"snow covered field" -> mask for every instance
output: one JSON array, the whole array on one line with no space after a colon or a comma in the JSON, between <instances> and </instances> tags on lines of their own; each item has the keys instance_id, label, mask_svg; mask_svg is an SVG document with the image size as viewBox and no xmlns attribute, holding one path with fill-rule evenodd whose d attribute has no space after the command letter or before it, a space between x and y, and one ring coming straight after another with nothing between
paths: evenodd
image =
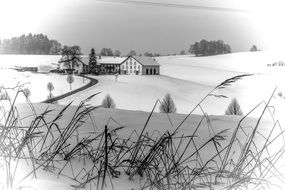
<instances>
[{"instance_id":1,"label":"snow covered field","mask_svg":"<svg viewBox=\"0 0 285 190\"><path fill-rule=\"evenodd\" d=\"M59 101L59 104L66 104L73 100L73 105L78 105L79 102L91 95L98 92L102 92L91 101L93 105L100 105L102 101L106 94L110 94L115 101L116 107L120 109L135 110L151 111L157 99L162 99L166 93L170 93L172 96L177 106L179 112L185 113L188 112L192 105L198 102L202 97L205 94L213 87L209 85L205 85L188 81L178 79L166 76L134 76L123 75L118 77L117 83L114 76L98 76L94 77L100 81L95 86Z\"/></svg>"},{"instance_id":2,"label":"snow covered field","mask_svg":"<svg viewBox=\"0 0 285 190\"><path fill-rule=\"evenodd\" d=\"M66 80L67 75L62 75L47 73L49 70L54 69L57 65L52 65L57 63L61 56L59 55L7 55L3 54L5 55L0 55L0 86L4 85L3 86L7 88L15 87L18 84L23 84L30 89L31 93L30 100L33 102L40 102L46 100L49 93L47 89L47 83L52 82L54 86L54 90L52 92L53 95L56 96L70 91L69 85ZM8 68L13 68L16 66L21 66L38 67L39 73L25 72L18 72ZM83 82L82 77L74 76L75 79L72 85L72 89L77 89L84 85L89 81L88 79ZM19 102L24 102L26 101L24 97L20 97L16 100Z\"/></svg>"},{"instance_id":3,"label":"snow covered field","mask_svg":"<svg viewBox=\"0 0 285 190\"><path fill-rule=\"evenodd\" d=\"M150 113L139 111L130 111L124 110L100 108L92 112L94 121L93 125L89 119L80 129L81 138L86 137L95 132L103 131L106 124L110 130L122 126L125 127L117 132L120 138L128 138L135 129L139 133L142 129ZM81 161L75 160L73 163L73 172L69 171L70 167L69 164L63 171L61 177L57 178L57 168L52 175L52 173L38 170L36 180L31 176L17 185L21 187L29 189L38 189L47 190L51 188L54 189L72 189L70 185L78 185L78 183L63 176L71 177L79 173L82 167L88 169L89 165L85 164ZM205 118L196 134L197 138L196 145L198 147L202 146L212 135L212 130L216 133L221 131L227 129L226 135L228 136L227 140L222 142L223 146L229 143L230 138L241 117L237 116L210 116L209 119L211 123L211 130L209 130L208 122ZM180 114L171 114L170 116L171 124L166 114L154 113L149 122L146 129L146 133L153 134L153 139L158 132L162 133L167 130L173 132L178 125L182 122L186 115ZM130 181L123 170L121 170L121 175L118 179L113 177L112 182L116 190L130 189L140 187L140 177ZM201 115L190 115L181 126L177 135L182 134L185 136L193 134L202 117ZM43 104L34 104L34 108L37 113L43 113L47 107L53 111L45 118L48 121L54 118L64 106ZM29 123L29 119L28 119L32 112L30 107L26 104L18 104L18 110L22 118L26 118L22 121L24 126ZM15 184L31 171L31 167L26 165L24 162L18 166L15 178ZM63 129L68 124L77 107L70 107L57 124ZM205 161L215 154L215 150L214 150L211 145L204 147L200 153L204 161ZM261 120L259 131L265 134L269 133L273 123L266 120ZM251 131L249 127L254 127L257 121L256 119L248 118L243 122L244 130L247 132ZM96 189L96 184L92 183L85 188ZM112 186L108 179L106 189L112 189ZM243 133L239 133L238 138L243 139ZM285 168L285 164L279 165L280 169ZM57 163L56 167L63 167L62 164ZM187 154L187 155L191 153L190 149ZM235 153L239 153L237 149ZM113 120L109 121L111 117Z\"/></svg>"},{"instance_id":4,"label":"snow covered field","mask_svg":"<svg viewBox=\"0 0 285 190\"><path fill-rule=\"evenodd\" d=\"M100 105L106 94L110 94L119 109L136 110L150 111L157 99L162 100L166 93L170 93L176 105L178 113L187 113L211 90L216 86L228 78L241 74L247 73L256 74L236 82L234 85L224 89L215 91L214 94L222 94L228 96L228 98L222 98L210 97L202 104L205 111L209 114L218 115L223 114L232 97L236 97L245 113L249 111L261 101L268 99L276 86L277 92L281 92L285 93L284 77L285 67L267 67L267 65L275 62L285 60L281 57L267 52L245 52L243 53L235 53L224 55L202 57L178 56L160 57L156 58L161 65L161 76L138 76L120 75L117 83L114 76L95 76L99 81L98 85L72 96L59 101L60 104L66 104L73 100L75 105L92 94L98 92L102 93L91 102L95 105ZM276 101L285 103L276 97Z\"/></svg>"},{"instance_id":5,"label":"snow covered field","mask_svg":"<svg viewBox=\"0 0 285 190\"><path fill-rule=\"evenodd\" d=\"M48 172L41 169L37 170L37 177L33 178L31 162L20 162L17 167L14 180L14 188L40 190L47 190L52 189L59 190L65 190L74 189L69 185L77 185L85 179L78 177L78 182L71 180L70 177L79 176L84 176L84 172L79 174L83 167L87 171L92 167L92 163L82 161L85 159L75 159L72 163L65 166L66 161L55 162L53 172ZM119 127L124 127L116 132L119 138L128 139L131 134L134 141L137 137L131 133L135 130L139 133L145 124L150 113L139 111L132 111L116 109L109 109L99 108L92 112L92 116L93 120L87 119L80 129L79 136L70 138L66 143L71 143L69 146L71 151L77 138L82 139L83 137L88 138L93 134L97 134L104 130L104 126L107 124L109 130L115 129ZM238 116L211 116L207 119L201 120L203 116L193 114L184 121L175 137L181 135L185 136L192 135L201 121L200 126L195 135L195 146L200 147L211 138L214 134L227 129L224 134L228 138L220 142L222 147L228 144L233 133L241 118ZM175 130L178 125L185 119L186 115L180 114L170 114L168 119L166 114L154 113L148 123L145 132L151 135L153 139L168 130L171 134ZM140 188L143 184L145 178L136 177L130 181L122 166L119 170L121 174L119 178L112 178L112 185L108 177L106 181L106 185L104 189L110 189L121 190L125 189ZM33 104L35 111L39 114L45 112L46 108L53 110L45 117L46 121L52 121L65 106L44 104ZM18 111L22 118L25 118L21 121L23 126L29 125L33 110L26 104L18 104ZM75 106L68 108L60 120L56 122L62 130L66 128L71 120L77 108ZM204 163L209 159L216 154L212 144L209 144L201 149L199 153ZM269 134L274 123L270 121L262 119L258 129L263 135ZM243 129L245 133L250 133L257 122L256 119L248 117L242 123ZM280 148L277 144L283 141L277 141L271 144L269 152L275 152ZM265 141L261 136L257 135L255 147L260 147ZM96 189L97 178L94 182L88 183L85 189ZM246 139L243 132L240 131L237 136L241 143ZM191 155L195 149L192 144L185 155ZM277 165L281 172L285 170L284 161ZM238 155L240 151L237 145L233 155ZM221 189L225 186L211 185L216 189ZM38 132L45 133L47 129L41 128ZM0 173L0 179L5 179L4 173ZM270 186L270 189L279 189L279 186ZM23 181L21 181L27 174L32 174ZM54 134L53 138L58 138L55 134L56 129L54 128ZM276 131L271 135L275 138ZM62 169L61 175L56 174ZM182 145L187 142L185 138ZM209 187L205 185L205 190ZM191 165L191 161L187 164ZM11 168L15 168L14 164ZM0 180L4 184L6 183Z\"/></svg>"},{"instance_id":6,"label":"snow covered field","mask_svg":"<svg viewBox=\"0 0 285 190\"><path fill-rule=\"evenodd\" d=\"M150 119L146 129L148 134L162 134L168 129L171 133L183 120L188 112L211 90L226 79L243 73L254 73L255 75L247 77L224 89L213 92L218 95L223 94L229 98L208 97L202 104L203 108L210 116L201 122L201 126L195 136L195 145L191 144L185 155L189 155L197 147L201 146L216 133L229 129L224 134L228 137L222 142L222 147L228 144L233 133L242 117L236 116L227 116L223 115L226 108L232 97L237 98L244 113L249 111L262 100L267 100L276 86L278 87L277 92L283 92L283 97L275 95L272 100L272 104L276 106L275 115L278 119L283 119L285 89L283 83L285 69L281 67L269 68L265 66L282 59L262 52L254 53L237 53L225 55L206 57L173 56L156 58L161 65L161 76L133 76L119 75L117 83L114 76L92 76L100 81L91 88L59 101L59 105L33 104L37 114L44 112L47 107L53 111L47 115L47 120L55 117L62 108L72 100L74 106L94 93L102 92L90 101L92 105L100 105L106 94L110 94L114 100L118 109L106 109L100 108L92 112L93 120L89 120L79 129L80 138L92 136L95 132L102 132L106 124L110 130L120 126L124 127L118 131L119 138L128 138L133 130L141 131L156 100L163 98L166 93L171 93L179 114L170 114L168 119L167 114L154 113ZM91 166L82 161L74 160L72 171L69 165L63 170L63 176L57 177L57 169L54 170L54 174L40 170L35 180L31 176L16 186L24 189L72 189L71 185L78 184L64 176L75 176L83 167L87 169ZM111 179L115 190L139 188L141 184L141 178L129 179L121 167L121 177ZM247 140L252 129L257 123L257 119L253 118L261 114L262 109L257 109L242 122L242 127L244 131L240 131L237 136L241 142ZM196 127L202 119L201 111L197 111L185 120L178 133L185 136L192 135ZM258 130L260 134L255 136L255 146L260 147L265 141L261 135L268 135L275 123L268 119L271 115L266 111L265 118L261 120ZM71 106L57 123L62 129L66 128L71 119L77 107ZM30 118L25 116L31 116L31 110L27 104L19 104L18 109L20 116L27 119L22 121L24 126L29 126ZM200 164L205 163L216 153L212 144L202 149L200 153L203 160ZM27 166L25 162L21 162L17 172L16 182L28 173L31 166ZM280 140L270 144L270 152L277 151L284 142ZM284 174L285 166L281 156L281 163L275 166ZM232 153L237 157L241 149L237 143ZM280 132L277 126L270 140ZM108 177L106 189L113 189ZM92 183L86 188L96 189L96 183ZM72 144L77 140L73 137L68 140ZM270 186L269 189L281 189L276 186ZM59 162L55 166L64 167ZM132 135L133 140L138 139ZM215 185L216 189L222 188ZM5 177L0 175L1 179Z\"/></svg>"},{"instance_id":7,"label":"snow covered field","mask_svg":"<svg viewBox=\"0 0 285 190\"><path fill-rule=\"evenodd\" d=\"M9 69L0 69L0 86L4 86L6 88L12 88L23 84L23 88L28 87L31 92L30 100L35 103L43 101L47 99L49 92L47 89L47 83L50 82L54 84L54 89L52 92L53 96L57 96L70 91L70 86L66 79L68 75L62 75L50 73L41 73L23 72L19 72L15 70ZM73 90L81 87L89 82L89 79L84 79L84 84L82 77L74 75L74 81L72 84L72 88ZM25 96L19 96L16 102L26 102ZM12 89L8 92L12 97L14 93Z\"/></svg>"},{"instance_id":8,"label":"snow covered field","mask_svg":"<svg viewBox=\"0 0 285 190\"><path fill-rule=\"evenodd\" d=\"M272 104L277 109L276 113L278 118L283 120L283 124L285 121L282 116L282 113L285 113L285 98L284 100L285 88L284 82L285 80L285 66L267 66L268 64L272 64L280 61L285 62L285 55L281 52L271 52L261 51L259 52L244 52L221 55L215 56L199 57L179 56L159 57L156 59L162 64L161 71L162 74L181 79L215 86L226 79L240 74L247 73L254 74L253 76L244 78L245 79L239 81L232 86L216 92L216 94L224 94L230 98L224 99L210 98L203 105L209 114L224 114L224 110L228 104L231 98L236 96L245 114L261 101L267 101L275 88L276 88L276 94L273 99ZM283 98L276 96L280 91L283 95Z\"/></svg>"}]
</instances>

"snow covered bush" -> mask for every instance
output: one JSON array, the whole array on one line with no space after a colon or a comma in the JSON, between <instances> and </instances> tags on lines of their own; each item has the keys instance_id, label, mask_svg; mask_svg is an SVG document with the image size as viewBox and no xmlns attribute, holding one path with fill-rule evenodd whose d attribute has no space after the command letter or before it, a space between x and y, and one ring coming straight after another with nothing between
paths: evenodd
<instances>
[{"instance_id":1,"label":"snow covered bush","mask_svg":"<svg viewBox=\"0 0 285 190\"><path fill-rule=\"evenodd\" d=\"M116 108L115 102L114 101L108 93L102 102L102 107L107 108Z\"/></svg>"},{"instance_id":2,"label":"snow covered bush","mask_svg":"<svg viewBox=\"0 0 285 190\"><path fill-rule=\"evenodd\" d=\"M29 88L27 88L27 87L23 89L23 92L26 98L30 97L31 96L31 92Z\"/></svg>"},{"instance_id":3,"label":"snow covered bush","mask_svg":"<svg viewBox=\"0 0 285 190\"><path fill-rule=\"evenodd\" d=\"M231 102L228 106L228 107L225 112L226 115L243 115L243 113L238 102L236 98L233 98Z\"/></svg>"},{"instance_id":4,"label":"snow covered bush","mask_svg":"<svg viewBox=\"0 0 285 190\"><path fill-rule=\"evenodd\" d=\"M165 113L176 113L176 107L172 98L170 97L172 96L168 93L167 93L164 98L162 102L161 103L160 108L159 106L160 112Z\"/></svg>"},{"instance_id":5,"label":"snow covered bush","mask_svg":"<svg viewBox=\"0 0 285 190\"><path fill-rule=\"evenodd\" d=\"M70 92L72 90L72 86L71 85L74 81L74 77L72 75L68 75L67 77L67 81L70 85Z\"/></svg>"},{"instance_id":6,"label":"snow covered bush","mask_svg":"<svg viewBox=\"0 0 285 190\"><path fill-rule=\"evenodd\" d=\"M47 89L49 92L49 93L50 98L53 90L54 90L54 86L53 83L49 82L47 84Z\"/></svg>"},{"instance_id":7,"label":"snow covered bush","mask_svg":"<svg viewBox=\"0 0 285 190\"><path fill-rule=\"evenodd\" d=\"M0 100L10 100L10 97L8 93L6 92L8 91L6 91L1 88L0 89Z\"/></svg>"}]
</instances>

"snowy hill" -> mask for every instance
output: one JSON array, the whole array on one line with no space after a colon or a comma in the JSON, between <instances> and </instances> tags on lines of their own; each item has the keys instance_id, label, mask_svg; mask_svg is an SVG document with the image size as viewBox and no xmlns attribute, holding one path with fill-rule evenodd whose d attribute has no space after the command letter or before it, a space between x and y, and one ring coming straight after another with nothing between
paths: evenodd
<instances>
[{"instance_id":1,"label":"snowy hill","mask_svg":"<svg viewBox=\"0 0 285 190\"><path fill-rule=\"evenodd\" d=\"M224 98L208 97L203 105L203 107L207 113L216 115L223 114L232 97L236 97L245 113L249 111L261 101L268 99L275 87L278 87L277 92L283 92L285 95L285 89L283 84L284 78L283 72L285 67L273 68L268 68L267 64L282 60L280 56L276 56L266 52L246 52L244 53L235 53L223 55L203 57L179 56L160 57L156 58L161 65L161 76L138 76L120 75L117 83L114 76L90 76L100 80L97 85L78 94L59 101L60 104L66 104L73 100L75 105L93 93L102 92L99 96L92 101L92 105L100 105L106 94L110 94L119 109L136 110L150 111L156 100L158 99L162 100L166 93L170 93L176 105L178 113L187 113L211 90L216 86L228 78L245 73L256 74L236 82L233 86L220 90L215 91L215 94L222 94L229 98Z\"/></svg>"}]
</instances>

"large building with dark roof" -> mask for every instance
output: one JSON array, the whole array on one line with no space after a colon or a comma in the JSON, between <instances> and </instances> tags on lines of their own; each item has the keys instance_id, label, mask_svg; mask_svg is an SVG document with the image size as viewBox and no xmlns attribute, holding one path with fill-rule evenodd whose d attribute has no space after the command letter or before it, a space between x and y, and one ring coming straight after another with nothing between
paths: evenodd
<instances>
[{"instance_id":1,"label":"large building with dark roof","mask_svg":"<svg viewBox=\"0 0 285 190\"><path fill-rule=\"evenodd\" d=\"M160 67L159 63L155 60L155 58L143 56L129 56L127 57L107 57L97 58L97 66L99 71L98 74L114 74L137 75L159 75L160 73ZM85 56L80 59L82 61L78 62L78 64L74 66L73 71L75 74L90 73L89 58ZM67 72L70 70L69 65L64 64L62 61L59 61L60 65L59 69L63 70Z\"/></svg>"},{"instance_id":2,"label":"large building with dark roof","mask_svg":"<svg viewBox=\"0 0 285 190\"><path fill-rule=\"evenodd\" d=\"M127 57L108 57L102 58L97 60L99 65L100 65L100 70L102 74L114 74L116 73L130 75L159 75L160 73L160 66L157 61L153 58L144 56L129 56Z\"/></svg>"}]
</instances>

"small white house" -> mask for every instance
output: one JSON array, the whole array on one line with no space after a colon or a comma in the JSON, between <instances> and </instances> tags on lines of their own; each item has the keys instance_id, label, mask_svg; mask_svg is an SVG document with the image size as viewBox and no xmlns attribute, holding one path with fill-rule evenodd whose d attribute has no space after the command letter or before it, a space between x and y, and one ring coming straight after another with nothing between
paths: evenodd
<instances>
[{"instance_id":1,"label":"small white house","mask_svg":"<svg viewBox=\"0 0 285 190\"><path fill-rule=\"evenodd\" d=\"M81 61L77 61L77 63L78 64L74 65L73 69L73 73L76 74L88 73L88 69L89 65L88 67L89 58L87 57L82 57ZM64 70L67 74L68 73L72 71L72 66L67 64L60 60L58 63L59 63L59 68L60 70Z\"/></svg>"}]
</instances>

